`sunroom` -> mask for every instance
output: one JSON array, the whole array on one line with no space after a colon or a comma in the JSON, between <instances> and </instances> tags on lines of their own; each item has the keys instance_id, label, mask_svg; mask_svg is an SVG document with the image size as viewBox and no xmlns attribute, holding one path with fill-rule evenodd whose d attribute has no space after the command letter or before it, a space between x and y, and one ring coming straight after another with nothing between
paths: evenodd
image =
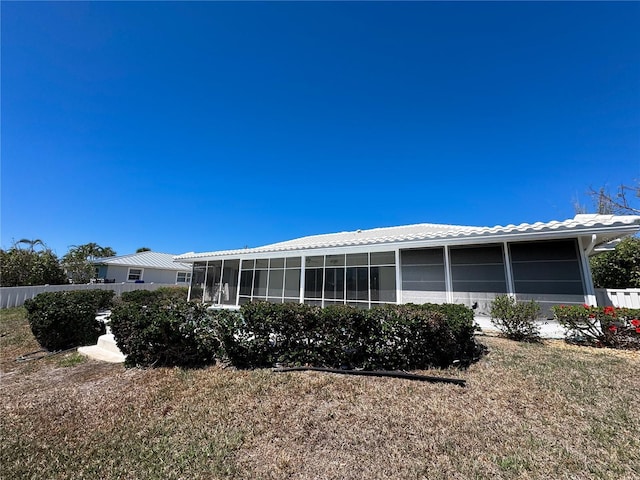
<instances>
[{"instance_id":1,"label":"sunroom","mask_svg":"<svg viewBox=\"0 0 640 480\"><path fill-rule=\"evenodd\" d=\"M321 306L345 304L365 309L386 303L462 303L480 312L487 312L491 301L498 294L510 294L521 300L534 299L546 307L556 304L595 304L595 294L587 257L604 248L609 248L620 238L637 233L640 228L640 216L578 215L574 219L542 223L487 227L422 224L310 236L256 248L202 253L188 253L175 257L175 261L194 264L189 297L213 305L235 307L252 301L297 302Z\"/></svg>"}]
</instances>

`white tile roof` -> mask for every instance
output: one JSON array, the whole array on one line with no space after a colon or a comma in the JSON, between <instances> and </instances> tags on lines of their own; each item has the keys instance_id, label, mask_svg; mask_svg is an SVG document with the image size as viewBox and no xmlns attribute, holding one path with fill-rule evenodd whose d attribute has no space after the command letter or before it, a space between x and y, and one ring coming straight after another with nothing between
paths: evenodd
<instances>
[{"instance_id":1,"label":"white tile roof","mask_svg":"<svg viewBox=\"0 0 640 480\"><path fill-rule=\"evenodd\" d=\"M403 226L379 228L329 234L314 235L254 248L198 253L191 252L177 256L175 260L192 261L200 258L298 250L385 244L396 244L417 241L440 240L443 244L455 239L491 238L517 235L523 237L548 233L552 236L560 236L564 234L577 235L585 235L610 233L600 241L608 241L622 235L632 234L640 230L640 216L623 216L588 214L583 214L564 221L539 222L531 224L525 223L518 225L483 227L434 224L419 224Z\"/></svg>"},{"instance_id":2,"label":"white tile roof","mask_svg":"<svg viewBox=\"0 0 640 480\"><path fill-rule=\"evenodd\" d=\"M91 263L103 265L119 265L133 267L150 268L171 270L180 271L191 271L191 265L174 261L175 255L171 254L148 251L144 252L119 256L96 259Z\"/></svg>"}]
</instances>

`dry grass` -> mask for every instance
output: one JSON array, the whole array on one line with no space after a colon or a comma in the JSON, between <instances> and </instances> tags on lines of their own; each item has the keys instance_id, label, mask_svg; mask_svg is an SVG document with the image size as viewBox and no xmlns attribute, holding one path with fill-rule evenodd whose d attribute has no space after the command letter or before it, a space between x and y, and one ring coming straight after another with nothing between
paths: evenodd
<instances>
[{"instance_id":1,"label":"dry grass","mask_svg":"<svg viewBox=\"0 0 640 480\"><path fill-rule=\"evenodd\" d=\"M263 370L238 372L215 367L199 370L165 369L141 370L90 361L63 368L55 357L19 364L12 358L34 349L33 340L24 335L20 320L2 314L2 360L0 477L4 478L197 479L456 479L510 478L543 479L640 479L640 422L637 401L640 392L639 355L569 346L562 343L520 344L497 338L483 338L491 353L467 371L431 371L422 373L466 378L468 387L385 378L351 377L313 372L276 374Z\"/></svg>"}]
</instances>

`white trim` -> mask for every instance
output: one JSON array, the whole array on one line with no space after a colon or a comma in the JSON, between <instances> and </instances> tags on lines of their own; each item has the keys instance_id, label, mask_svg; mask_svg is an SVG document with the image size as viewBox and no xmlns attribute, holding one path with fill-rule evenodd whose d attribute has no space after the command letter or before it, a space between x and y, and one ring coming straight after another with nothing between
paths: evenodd
<instances>
[{"instance_id":1,"label":"white trim","mask_svg":"<svg viewBox=\"0 0 640 480\"><path fill-rule=\"evenodd\" d=\"M450 257L449 246L444 244L443 254L444 258L445 279L446 299L447 303L453 303L453 298L454 294L453 291L452 278Z\"/></svg>"},{"instance_id":2,"label":"white trim","mask_svg":"<svg viewBox=\"0 0 640 480\"><path fill-rule=\"evenodd\" d=\"M192 272L178 271L176 273L176 278L175 283L178 285L182 285L187 284L191 285ZM185 281L182 282L178 281L178 277L181 275L185 275Z\"/></svg>"},{"instance_id":3,"label":"white trim","mask_svg":"<svg viewBox=\"0 0 640 480\"><path fill-rule=\"evenodd\" d=\"M144 268L138 267L130 267L128 268L127 277L127 282L145 281L144 280ZM140 271L139 278L137 279L131 280L130 278L131 274L131 270L133 270Z\"/></svg>"},{"instance_id":4,"label":"white trim","mask_svg":"<svg viewBox=\"0 0 640 480\"><path fill-rule=\"evenodd\" d=\"M241 305L239 304L240 294L241 283L242 269L242 263L243 262L239 261L238 268L238 274L237 283L235 305L237 306Z\"/></svg>"},{"instance_id":5,"label":"white trim","mask_svg":"<svg viewBox=\"0 0 640 480\"><path fill-rule=\"evenodd\" d=\"M208 259L205 263L205 273L203 281L202 294L201 302L205 304L205 295L207 286L208 272L208 266L209 262Z\"/></svg>"},{"instance_id":6,"label":"white trim","mask_svg":"<svg viewBox=\"0 0 640 480\"><path fill-rule=\"evenodd\" d=\"M396 280L396 304L402 304L402 270L400 260L400 249L396 247L395 252L395 258Z\"/></svg>"},{"instance_id":7,"label":"white trim","mask_svg":"<svg viewBox=\"0 0 640 480\"><path fill-rule=\"evenodd\" d=\"M597 305L597 299L590 268L589 260L587 254L583 245L582 238L578 236L578 243L579 257L581 265L581 269L583 278L583 284L585 291L585 304L590 305ZM593 241L587 246L586 250L592 249Z\"/></svg>"},{"instance_id":8,"label":"white trim","mask_svg":"<svg viewBox=\"0 0 640 480\"><path fill-rule=\"evenodd\" d=\"M302 254L301 258L300 275L300 296L299 303L304 303L305 284L306 274L305 272L306 268L306 256Z\"/></svg>"},{"instance_id":9,"label":"white trim","mask_svg":"<svg viewBox=\"0 0 640 480\"><path fill-rule=\"evenodd\" d=\"M515 284L514 284L512 267L510 257L509 244L505 241L503 244L503 258L506 276L506 280L507 292L509 296L515 296Z\"/></svg>"}]
</instances>

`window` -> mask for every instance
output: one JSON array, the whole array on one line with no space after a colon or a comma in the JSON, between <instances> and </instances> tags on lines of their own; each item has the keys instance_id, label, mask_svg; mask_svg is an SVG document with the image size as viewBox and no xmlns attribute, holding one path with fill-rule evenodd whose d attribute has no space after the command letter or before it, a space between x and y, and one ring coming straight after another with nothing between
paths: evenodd
<instances>
[{"instance_id":1,"label":"window","mask_svg":"<svg viewBox=\"0 0 640 480\"><path fill-rule=\"evenodd\" d=\"M239 300L240 304L245 304L253 300L266 300L273 303L292 302L298 302L300 298L301 257L282 257L267 259L243 260L241 264Z\"/></svg>"},{"instance_id":2,"label":"window","mask_svg":"<svg viewBox=\"0 0 640 480\"><path fill-rule=\"evenodd\" d=\"M193 268L193 272L189 295L189 300L198 300L202 301L203 294L204 290L204 285L206 269L207 262L195 262Z\"/></svg>"},{"instance_id":3,"label":"window","mask_svg":"<svg viewBox=\"0 0 640 480\"><path fill-rule=\"evenodd\" d=\"M135 268L129 268L127 280L130 281L138 281L142 280L143 269Z\"/></svg>"},{"instance_id":4,"label":"window","mask_svg":"<svg viewBox=\"0 0 640 480\"><path fill-rule=\"evenodd\" d=\"M531 294L564 294L583 295L584 291L578 247L576 240L559 240L557 241L521 242L509 244L514 284L516 293Z\"/></svg>"},{"instance_id":5,"label":"window","mask_svg":"<svg viewBox=\"0 0 640 480\"><path fill-rule=\"evenodd\" d=\"M191 280L191 272L177 272L176 283L189 283Z\"/></svg>"},{"instance_id":6,"label":"window","mask_svg":"<svg viewBox=\"0 0 640 480\"><path fill-rule=\"evenodd\" d=\"M486 246L452 247L450 251L452 281L454 292L474 292L507 293L502 245L488 245Z\"/></svg>"},{"instance_id":7,"label":"window","mask_svg":"<svg viewBox=\"0 0 640 480\"><path fill-rule=\"evenodd\" d=\"M402 272L402 283L403 291L418 292L446 292L444 255L444 249L440 247L434 248L410 250L404 250L401 252Z\"/></svg>"},{"instance_id":8,"label":"window","mask_svg":"<svg viewBox=\"0 0 640 480\"><path fill-rule=\"evenodd\" d=\"M396 280L395 251L340 255L314 256L306 258L304 303L314 305L321 305L348 304L363 308L369 308L373 302L378 303L396 303Z\"/></svg>"}]
</instances>

